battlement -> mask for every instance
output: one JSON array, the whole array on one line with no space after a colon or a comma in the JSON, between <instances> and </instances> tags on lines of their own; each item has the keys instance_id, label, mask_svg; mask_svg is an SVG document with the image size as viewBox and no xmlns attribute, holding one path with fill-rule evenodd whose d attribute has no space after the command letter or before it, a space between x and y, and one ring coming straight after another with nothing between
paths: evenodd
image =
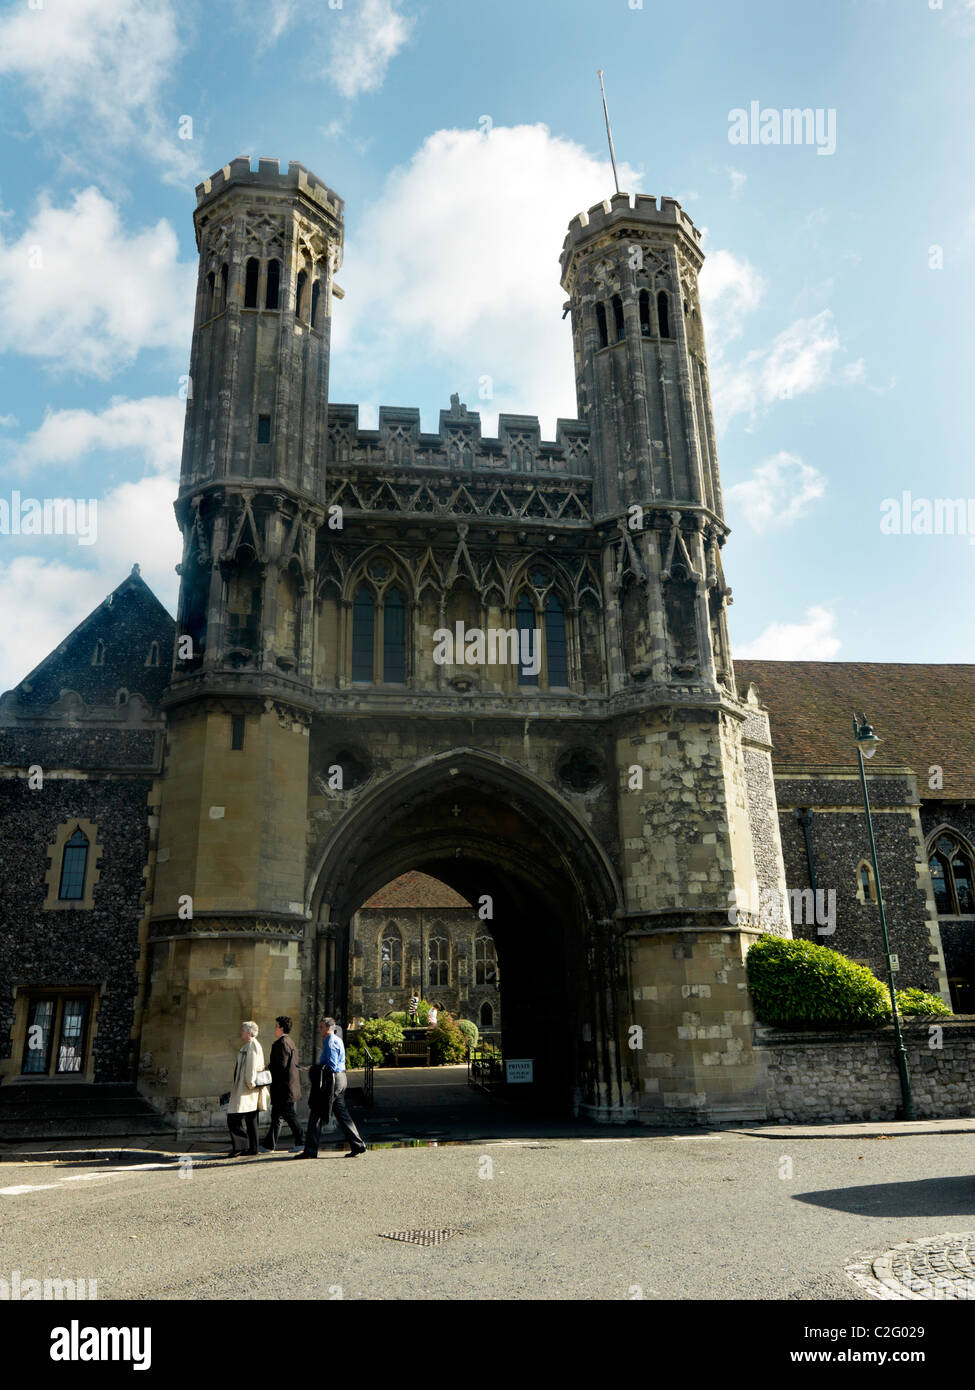
<instances>
[{"instance_id":1,"label":"battlement","mask_svg":"<svg viewBox=\"0 0 975 1390\"><path fill-rule=\"evenodd\" d=\"M291 160L285 173L281 171L280 161L275 158L260 158L254 171L249 157L239 156L196 187L198 209L234 184L271 187L282 191L297 190L327 209L337 219L341 221L345 202L317 176L300 163Z\"/></svg>"},{"instance_id":2,"label":"battlement","mask_svg":"<svg viewBox=\"0 0 975 1390\"><path fill-rule=\"evenodd\" d=\"M696 247L700 248L701 238L700 232L675 199L668 197L657 198L651 195L621 193L592 206L587 212L580 212L570 222L560 258L564 276L574 249L581 243L621 223L638 223L676 228L685 234Z\"/></svg>"},{"instance_id":3,"label":"battlement","mask_svg":"<svg viewBox=\"0 0 975 1390\"><path fill-rule=\"evenodd\" d=\"M454 396L450 409L440 411L438 433L421 433L419 412L416 408L380 406L378 430L360 429L357 405L329 403L330 460L334 463L374 465L380 463L406 467L513 472L588 477L591 473L588 424L577 420L559 419L555 441L542 441L538 417L500 413L497 437L482 437L479 412L471 412Z\"/></svg>"}]
</instances>

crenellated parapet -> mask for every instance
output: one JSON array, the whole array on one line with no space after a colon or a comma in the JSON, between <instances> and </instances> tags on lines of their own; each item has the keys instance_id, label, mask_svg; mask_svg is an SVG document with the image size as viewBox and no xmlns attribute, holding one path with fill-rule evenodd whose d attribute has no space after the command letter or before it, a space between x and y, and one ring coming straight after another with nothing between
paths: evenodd
<instances>
[{"instance_id":1,"label":"crenellated parapet","mask_svg":"<svg viewBox=\"0 0 975 1390\"><path fill-rule=\"evenodd\" d=\"M620 192L578 214L570 221L560 257L563 287L569 288L568 279L576 249L583 244L589 244L596 238L609 237L630 228L639 233L662 233L661 240L671 242L679 239L684 249L699 266L703 260L700 231L674 198L666 197L657 198L653 196Z\"/></svg>"},{"instance_id":2,"label":"crenellated parapet","mask_svg":"<svg viewBox=\"0 0 975 1390\"><path fill-rule=\"evenodd\" d=\"M285 193L300 192L327 210L338 220L343 219L344 201L316 175L299 162L291 161L282 173L279 160L271 158L260 158L254 170L249 157L239 156L195 187L198 209L211 199L226 191L233 184L250 185L279 190Z\"/></svg>"},{"instance_id":3,"label":"crenellated parapet","mask_svg":"<svg viewBox=\"0 0 975 1390\"><path fill-rule=\"evenodd\" d=\"M470 411L454 396L450 410L441 410L438 433L421 432L419 411L414 408L380 406L378 430L360 429L357 404L329 404L329 469L392 467L399 469L433 469L464 473L513 473L590 479L589 427L582 421L559 419L554 442L542 440L538 417L501 413L497 437L482 437L479 413Z\"/></svg>"}]
</instances>

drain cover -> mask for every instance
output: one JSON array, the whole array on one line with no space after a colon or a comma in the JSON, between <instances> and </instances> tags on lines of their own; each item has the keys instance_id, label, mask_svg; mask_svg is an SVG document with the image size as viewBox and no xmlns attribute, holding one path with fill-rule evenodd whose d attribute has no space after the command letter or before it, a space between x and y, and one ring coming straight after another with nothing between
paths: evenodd
<instances>
[{"instance_id":1,"label":"drain cover","mask_svg":"<svg viewBox=\"0 0 975 1390\"><path fill-rule=\"evenodd\" d=\"M454 1228L441 1228L437 1229L421 1229L379 1233L380 1237L427 1247L439 1246L456 1234L464 1234L461 1230Z\"/></svg>"},{"instance_id":2,"label":"drain cover","mask_svg":"<svg viewBox=\"0 0 975 1390\"><path fill-rule=\"evenodd\" d=\"M975 1232L950 1233L937 1237L906 1241L881 1254L863 1259L847 1267L846 1274L873 1297L886 1300L958 1300L975 1301Z\"/></svg>"}]
</instances>

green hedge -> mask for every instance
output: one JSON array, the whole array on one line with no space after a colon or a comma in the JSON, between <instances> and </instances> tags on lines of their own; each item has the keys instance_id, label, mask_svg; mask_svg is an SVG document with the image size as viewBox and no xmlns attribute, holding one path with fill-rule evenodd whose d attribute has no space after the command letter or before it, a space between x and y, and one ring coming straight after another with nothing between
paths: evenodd
<instances>
[{"instance_id":1,"label":"green hedge","mask_svg":"<svg viewBox=\"0 0 975 1390\"><path fill-rule=\"evenodd\" d=\"M365 1021L358 1031L358 1041L368 1046L377 1064L385 1064L392 1060L394 1053L401 1048L404 1039L403 1028L391 1019L373 1018Z\"/></svg>"},{"instance_id":2,"label":"green hedge","mask_svg":"<svg viewBox=\"0 0 975 1390\"><path fill-rule=\"evenodd\" d=\"M890 998L883 984L865 967L857 965L835 951L813 942L764 934L749 950L746 960L748 981L757 1017L762 1023L780 1027L868 1027L882 1024L890 1019Z\"/></svg>"},{"instance_id":3,"label":"green hedge","mask_svg":"<svg viewBox=\"0 0 975 1390\"><path fill-rule=\"evenodd\" d=\"M953 1017L953 1012L940 997L917 988L895 991L898 1009L903 1017Z\"/></svg>"},{"instance_id":4,"label":"green hedge","mask_svg":"<svg viewBox=\"0 0 975 1390\"><path fill-rule=\"evenodd\" d=\"M457 1026L470 1046L476 1046L479 1039L479 1031L477 1026L473 1021L466 1019L457 1019Z\"/></svg>"}]
</instances>

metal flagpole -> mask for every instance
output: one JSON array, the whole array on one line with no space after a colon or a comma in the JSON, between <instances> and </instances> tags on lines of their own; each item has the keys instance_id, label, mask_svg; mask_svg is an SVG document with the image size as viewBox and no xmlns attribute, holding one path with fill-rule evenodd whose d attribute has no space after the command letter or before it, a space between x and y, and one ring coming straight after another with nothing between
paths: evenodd
<instances>
[{"instance_id":1,"label":"metal flagpole","mask_svg":"<svg viewBox=\"0 0 975 1390\"><path fill-rule=\"evenodd\" d=\"M604 84L603 79L603 70L598 70L606 128L613 171L616 193L620 192L615 154Z\"/></svg>"}]
</instances>

